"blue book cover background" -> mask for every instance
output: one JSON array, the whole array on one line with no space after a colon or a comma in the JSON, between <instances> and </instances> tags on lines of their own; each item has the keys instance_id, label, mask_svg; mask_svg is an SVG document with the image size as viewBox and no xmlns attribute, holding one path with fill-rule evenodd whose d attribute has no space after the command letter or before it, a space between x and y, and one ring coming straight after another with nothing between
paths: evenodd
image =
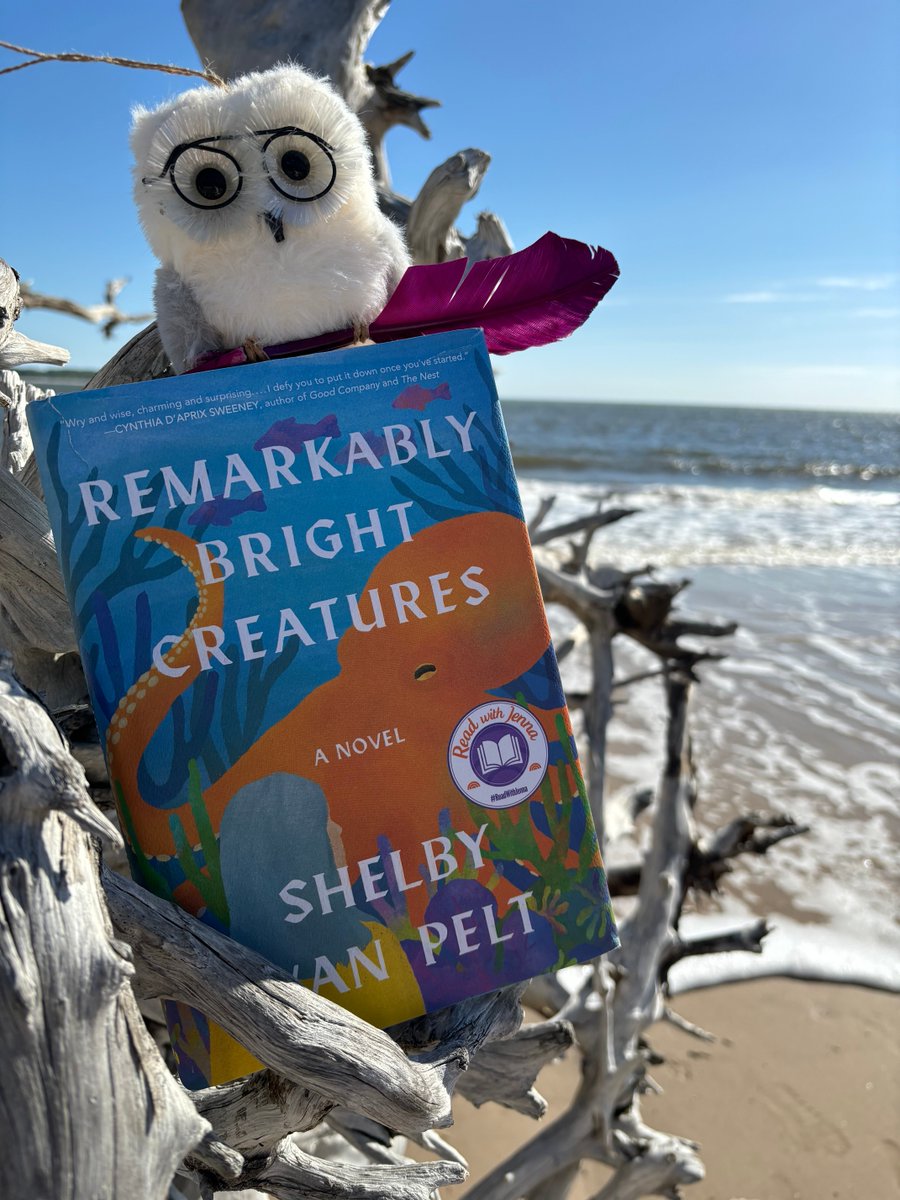
<instances>
[{"instance_id":1,"label":"blue book cover background","mask_svg":"<svg viewBox=\"0 0 900 1200\"><path fill-rule=\"evenodd\" d=\"M595 957L617 944L605 881L540 597L489 361L480 332L468 331L58 397L32 405L30 416L48 507L135 879L259 951L307 985L378 1024L387 1025L562 965ZM259 1066L229 1036L183 1005L172 1003L168 1012L182 1075L192 1086L221 1081Z\"/></svg>"}]
</instances>

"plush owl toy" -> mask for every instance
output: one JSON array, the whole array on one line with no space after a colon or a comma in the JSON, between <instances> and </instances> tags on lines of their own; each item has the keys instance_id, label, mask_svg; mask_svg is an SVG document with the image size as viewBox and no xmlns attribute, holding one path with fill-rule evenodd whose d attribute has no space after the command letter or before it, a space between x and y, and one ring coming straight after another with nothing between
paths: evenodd
<instances>
[{"instance_id":1,"label":"plush owl toy","mask_svg":"<svg viewBox=\"0 0 900 1200\"><path fill-rule=\"evenodd\" d=\"M134 193L146 235L161 264L156 276L155 305L162 342L176 372L188 371L203 355L242 345L250 358L258 348L353 326L360 334L382 309L410 262L400 230L380 212L364 132L358 119L328 84L296 66L287 65L237 78L225 87L196 87L151 111L140 109L134 113L132 148L136 159Z\"/></svg>"}]
</instances>

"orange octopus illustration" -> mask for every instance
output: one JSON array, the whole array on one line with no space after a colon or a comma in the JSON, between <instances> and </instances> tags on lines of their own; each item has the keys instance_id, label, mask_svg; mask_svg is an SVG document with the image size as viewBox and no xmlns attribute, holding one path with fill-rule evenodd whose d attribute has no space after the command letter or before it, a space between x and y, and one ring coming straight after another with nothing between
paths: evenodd
<instances>
[{"instance_id":1,"label":"orange octopus illustration","mask_svg":"<svg viewBox=\"0 0 900 1200\"><path fill-rule=\"evenodd\" d=\"M212 830L218 834L226 807L239 790L277 773L315 782L325 794L331 823L340 838L336 862L348 865L378 853L378 837L388 833L394 844L410 847L439 834L437 813L447 811L451 829L474 827L467 800L455 786L446 767L446 744L455 725L467 711L492 698L490 692L527 671L546 651L550 640L523 522L507 514L492 512L465 515L432 525L383 556L364 585L389 595L392 582L435 571L446 572L449 584L476 565L485 596L457 589L443 601L446 610L363 632L350 627L338 645L339 672L268 729L231 768L203 792ZM107 739L111 779L122 786L143 853L151 857L175 854L169 819L176 812L192 845L200 839L189 806L164 811L139 800L138 768L143 751L176 697L187 689L201 673L191 633L198 627L222 622L226 584L204 582L194 541L179 533L151 527L135 535L157 541L181 557L194 576L200 598L197 613L178 643L164 657L170 670L187 668L177 679L151 668L130 688L110 722ZM365 754L337 755L336 745L383 730L396 730L399 736ZM556 709L535 712L551 741L555 736Z\"/></svg>"}]
</instances>

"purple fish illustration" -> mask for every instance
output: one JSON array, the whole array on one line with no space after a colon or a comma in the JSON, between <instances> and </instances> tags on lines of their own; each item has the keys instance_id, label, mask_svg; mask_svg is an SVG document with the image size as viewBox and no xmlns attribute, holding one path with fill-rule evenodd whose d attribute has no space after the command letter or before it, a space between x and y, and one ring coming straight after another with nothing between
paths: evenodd
<instances>
[{"instance_id":1,"label":"purple fish illustration","mask_svg":"<svg viewBox=\"0 0 900 1200\"><path fill-rule=\"evenodd\" d=\"M392 407L396 409L414 409L420 411L434 400L439 399L447 400L451 399L449 383L443 382L433 389L429 389L414 385L408 387L392 402Z\"/></svg>"},{"instance_id":2,"label":"purple fish illustration","mask_svg":"<svg viewBox=\"0 0 900 1200\"><path fill-rule=\"evenodd\" d=\"M262 491L255 491L246 496L234 499L217 496L197 507L188 518L188 523L192 525L208 524L220 526L230 526L233 518L247 511L266 511L265 499Z\"/></svg>"},{"instance_id":3,"label":"purple fish illustration","mask_svg":"<svg viewBox=\"0 0 900 1200\"><path fill-rule=\"evenodd\" d=\"M370 430L361 434L374 456L381 461L388 453L388 447L385 437ZM350 456L350 446L348 442L334 457L335 466L346 466ZM355 456L355 461L359 461L360 457L358 450Z\"/></svg>"},{"instance_id":4,"label":"purple fish illustration","mask_svg":"<svg viewBox=\"0 0 900 1200\"><path fill-rule=\"evenodd\" d=\"M340 431L336 414L328 414L315 424L300 423L293 417L276 421L254 444L254 449L259 450L272 446L283 446L295 451L301 450L304 442L326 437L340 437Z\"/></svg>"}]
</instances>

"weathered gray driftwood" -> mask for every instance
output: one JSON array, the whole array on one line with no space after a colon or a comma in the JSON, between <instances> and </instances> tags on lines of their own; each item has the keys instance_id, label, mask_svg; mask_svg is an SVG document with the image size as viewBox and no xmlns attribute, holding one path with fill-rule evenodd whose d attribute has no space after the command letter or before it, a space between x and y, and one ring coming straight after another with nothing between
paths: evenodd
<instances>
[{"instance_id":1,"label":"weathered gray driftwood","mask_svg":"<svg viewBox=\"0 0 900 1200\"><path fill-rule=\"evenodd\" d=\"M463 1182L468 1172L460 1163L447 1161L412 1165L376 1165L368 1167L349 1167L307 1154L288 1139L283 1139L270 1154L260 1161L248 1160L242 1174L235 1179L223 1181L208 1173L207 1180L219 1190L236 1191L257 1188L280 1200L375 1200L382 1197L392 1200L431 1200L438 1187Z\"/></svg>"},{"instance_id":2,"label":"weathered gray driftwood","mask_svg":"<svg viewBox=\"0 0 900 1200\"><path fill-rule=\"evenodd\" d=\"M439 262L449 259L462 257L466 252L462 237L455 230L454 223L461 209L477 192L490 162L490 156L483 151L471 148L459 152L432 171L407 214L406 231L410 252L414 260L420 263Z\"/></svg>"},{"instance_id":3,"label":"weathered gray driftwood","mask_svg":"<svg viewBox=\"0 0 900 1200\"><path fill-rule=\"evenodd\" d=\"M22 308L51 311L78 318L99 326L104 336L110 337L120 324L142 324L152 319L152 314L129 314L122 311L117 304L117 296L129 281L126 277L108 280L104 289L104 299L97 304L85 305L69 299L40 293L27 284L21 286Z\"/></svg>"},{"instance_id":4,"label":"weathered gray driftwood","mask_svg":"<svg viewBox=\"0 0 900 1200\"><path fill-rule=\"evenodd\" d=\"M6 647L16 653L35 647L54 653L66 652L75 648L75 638L52 538L46 509L40 500L9 472L0 470L0 572L3 582L0 598L0 627Z\"/></svg>"},{"instance_id":5,"label":"weathered gray driftwood","mask_svg":"<svg viewBox=\"0 0 900 1200\"><path fill-rule=\"evenodd\" d=\"M5 1198L116 1196L162 1200L181 1158L199 1144L209 1127L167 1071L139 1013L128 983L133 972L128 946L113 939L98 883L90 835L117 841L119 836L91 802L84 779L45 712L14 682L9 658L0 660L0 1062L0 1104L4 1133L0 1169L0 1194Z\"/></svg>"},{"instance_id":6,"label":"weathered gray driftwood","mask_svg":"<svg viewBox=\"0 0 900 1200\"><path fill-rule=\"evenodd\" d=\"M68 352L30 340L13 327L21 309L18 274L0 258L0 581L0 647L24 656L38 650L54 654L74 649L75 642L45 507L39 497L24 407L31 401L51 394L26 383L11 367L31 362L65 363Z\"/></svg>"},{"instance_id":7,"label":"weathered gray driftwood","mask_svg":"<svg viewBox=\"0 0 900 1200\"><path fill-rule=\"evenodd\" d=\"M400 1132L414 1132L450 1123L450 1090L468 1061L462 1048L416 1063L407 1058L387 1035L294 982L291 977L263 958L125 879L105 871L104 884L114 924L122 937L134 947L138 990L141 997L178 999L199 1008L280 1075L339 1104L351 1095L358 1111L389 1122Z\"/></svg>"},{"instance_id":8,"label":"weathered gray driftwood","mask_svg":"<svg viewBox=\"0 0 900 1200\"><path fill-rule=\"evenodd\" d=\"M0 369L0 468L26 484L37 495L41 494L35 478L25 479L25 472L29 462L33 461L31 439L26 416L27 405L33 401L52 396L53 392L23 381L16 371Z\"/></svg>"},{"instance_id":9,"label":"weathered gray driftwood","mask_svg":"<svg viewBox=\"0 0 900 1200\"><path fill-rule=\"evenodd\" d=\"M598 588L588 578L580 579L561 573L545 562L539 562L538 573L546 603L560 603L578 618L589 639L591 664L592 687L583 705L584 724L587 749L585 765L590 806L601 844L604 838L604 794L606 731L612 713L611 696L613 673L612 638L617 629L614 612L618 599L616 587ZM589 529L595 532L599 525L590 525ZM539 527L532 536L540 536Z\"/></svg>"},{"instance_id":10,"label":"weathered gray driftwood","mask_svg":"<svg viewBox=\"0 0 900 1200\"><path fill-rule=\"evenodd\" d=\"M291 58L312 71L328 76L354 109L361 108L371 89L363 62L364 51L387 10L390 0L253 0L229 4L223 0L182 0L181 10L187 29L204 62L223 78L232 78L250 71L263 70Z\"/></svg>"},{"instance_id":11,"label":"weathered gray driftwood","mask_svg":"<svg viewBox=\"0 0 900 1200\"><path fill-rule=\"evenodd\" d=\"M69 357L68 351L62 348L32 340L13 327L23 307L18 273L0 258L0 367L13 368L30 363L66 364Z\"/></svg>"},{"instance_id":12,"label":"weathered gray driftwood","mask_svg":"<svg viewBox=\"0 0 900 1200\"><path fill-rule=\"evenodd\" d=\"M98 389L169 376L172 371L160 339L156 324L153 322L134 336L91 378L86 386L90 389Z\"/></svg>"},{"instance_id":13,"label":"weathered gray driftwood","mask_svg":"<svg viewBox=\"0 0 900 1200\"><path fill-rule=\"evenodd\" d=\"M414 51L409 51L394 62L376 67L366 64L366 78L371 90L356 107L366 131L374 163L376 179L382 190L390 190L391 180L384 140L390 129L398 125L409 127L427 140L431 134L421 115L424 109L441 106L439 100L416 95L401 88L396 81L396 75L414 57Z\"/></svg>"},{"instance_id":14,"label":"weathered gray driftwood","mask_svg":"<svg viewBox=\"0 0 900 1200\"><path fill-rule=\"evenodd\" d=\"M210 1123L218 1138L249 1156L270 1151L285 1136L314 1128L324 1120L333 1107L333 1102L320 1094L309 1090L265 1069L239 1080L197 1092L193 1096L198 1112Z\"/></svg>"},{"instance_id":15,"label":"weathered gray driftwood","mask_svg":"<svg viewBox=\"0 0 900 1200\"><path fill-rule=\"evenodd\" d=\"M460 1079L457 1090L476 1106L492 1101L531 1117L542 1117L547 1110L547 1104L533 1086L541 1069L550 1062L562 1056L574 1043L574 1032L571 1023L557 1019L525 1026L510 1038L493 1041L483 1047L473 1059L469 1069Z\"/></svg>"}]
</instances>

